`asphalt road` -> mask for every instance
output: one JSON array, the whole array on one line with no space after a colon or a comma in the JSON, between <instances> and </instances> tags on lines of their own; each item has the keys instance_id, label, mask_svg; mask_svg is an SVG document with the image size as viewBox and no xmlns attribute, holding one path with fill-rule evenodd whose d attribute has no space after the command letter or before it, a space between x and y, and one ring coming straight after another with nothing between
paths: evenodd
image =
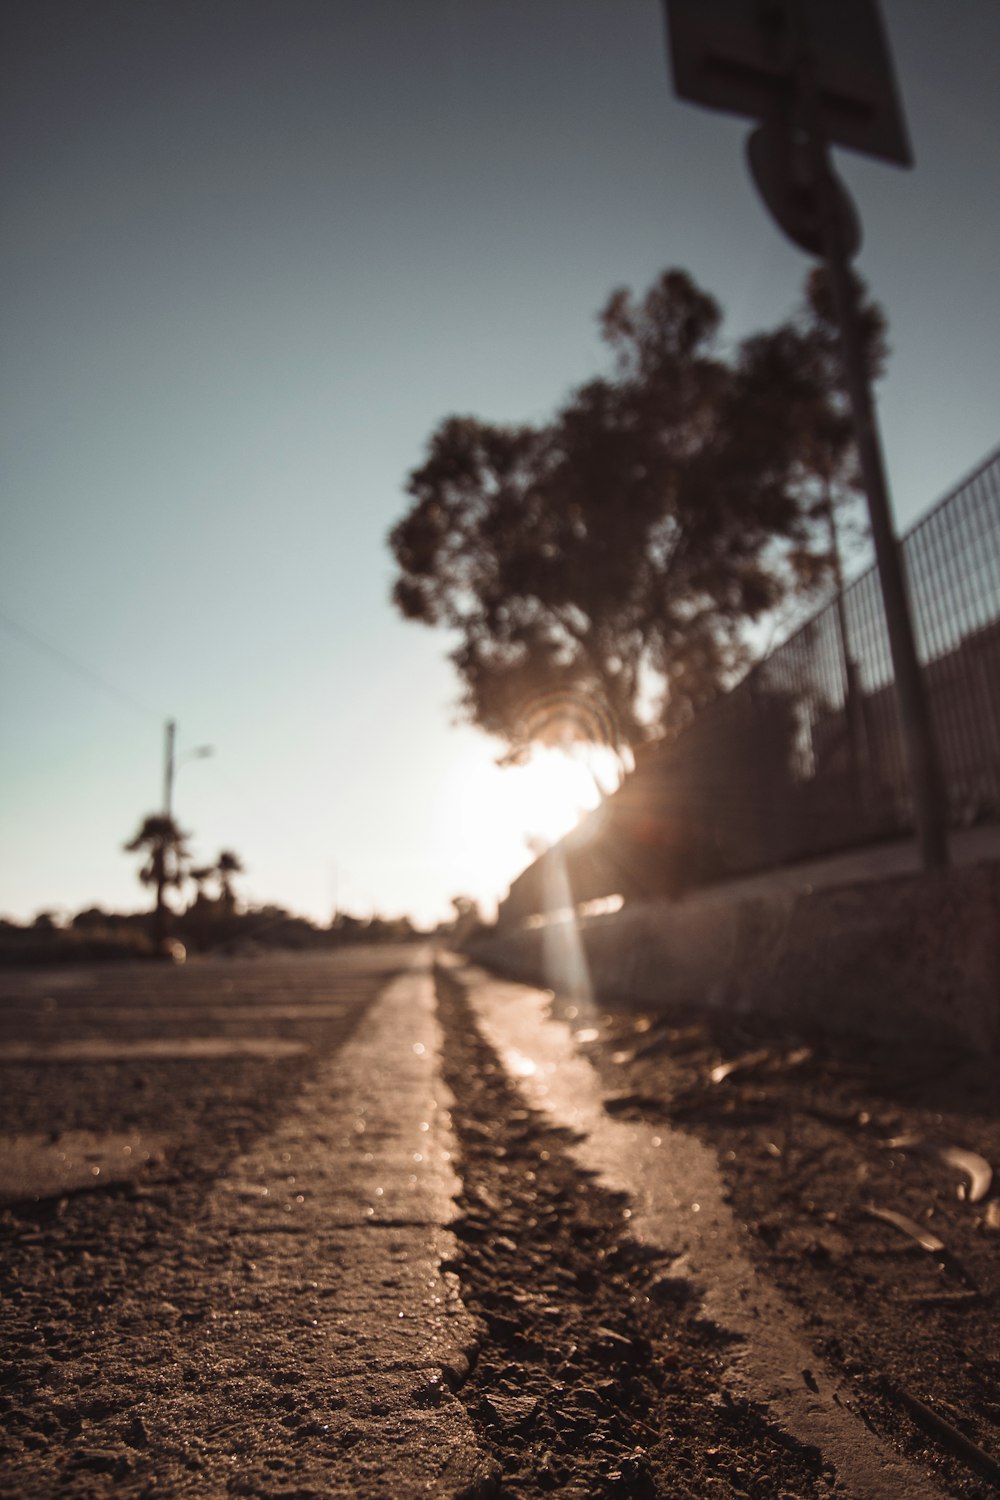
<instances>
[{"instance_id":1,"label":"asphalt road","mask_svg":"<svg viewBox=\"0 0 1000 1500\"><path fill-rule=\"evenodd\" d=\"M981 1383L997 1365L987 1312L994 1304L992 1200L960 1201L947 1174L931 1179L926 1158L887 1154L874 1134L935 1128L991 1142L992 1113L945 1112L943 1097L911 1107L850 1059L747 1049L748 1039L632 1013L583 1015L548 996L448 963L435 975L429 950L402 946L312 956L0 973L0 1493L12 1496L248 1496L375 1500L503 1500L742 1496L986 1496L991 1461L994 1404ZM898 1177L915 1214L930 1192L948 1254L930 1258L853 1204L860 1186L898 1206ZM885 1399L886 1372L951 1422L951 1436Z\"/></svg>"},{"instance_id":2,"label":"asphalt road","mask_svg":"<svg viewBox=\"0 0 1000 1500\"><path fill-rule=\"evenodd\" d=\"M4 974L0 983L0 1389L0 1493L7 1495L285 1495L338 1497L456 1493L476 1481L480 1456L461 1405L447 1402L443 1376L459 1380L474 1338L453 1274L441 1268L456 1247L447 1225L455 1193L448 1114L436 1063L440 1047L428 953L413 948L356 950L323 956Z\"/></svg>"},{"instance_id":3,"label":"asphalt road","mask_svg":"<svg viewBox=\"0 0 1000 1500\"><path fill-rule=\"evenodd\" d=\"M66 970L0 971L0 1129L5 1140L0 1195L10 1200L80 1188L101 1177L121 1178L142 1172L153 1158L208 1177L273 1121L321 1060L341 1048L392 973L412 962L411 951L357 949L336 957L281 957L264 961L204 960L185 965L121 964Z\"/></svg>"}]
</instances>

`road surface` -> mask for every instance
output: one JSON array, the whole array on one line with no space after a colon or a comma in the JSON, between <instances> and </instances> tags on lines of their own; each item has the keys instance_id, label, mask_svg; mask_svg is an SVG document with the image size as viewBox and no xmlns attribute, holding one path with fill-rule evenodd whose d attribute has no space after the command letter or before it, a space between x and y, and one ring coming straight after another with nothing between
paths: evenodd
<instances>
[{"instance_id":1,"label":"road surface","mask_svg":"<svg viewBox=\"0 0 1000 1500\"><path fill-rule=\"evenodd\" d=\"M921 1427L867 1410L836 1361L825 1359L800 1304L758 1254L716 1143L614 1087L630 1064L615 1038L642 1018L562 1016L549 997L446 962L435 977L429 950L411 946L235 961L8 972L0 976L0 1176L3 1408L0 1491L6 1495L210 1495L376 1497L815 1495L968 1496L991 1493L988 1467Z\"/></svg>"}]
</instances>

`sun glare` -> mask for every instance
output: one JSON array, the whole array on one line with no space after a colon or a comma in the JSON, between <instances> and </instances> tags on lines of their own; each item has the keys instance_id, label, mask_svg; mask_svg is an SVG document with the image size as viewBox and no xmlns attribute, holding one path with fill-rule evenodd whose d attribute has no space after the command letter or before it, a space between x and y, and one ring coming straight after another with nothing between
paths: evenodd
<instances>
[{"instance_id":1,"label":"sun glare","mask_svg":"<svg viewBox=\"0 0 1000 1500\"><path fill-rule=\"evenodd\" d=\"M439 783L433 822L433 840L427 854L455 892L472 895L488 911L539 850L555 843L576 826L583 815L598 805L602 793L613 792L620 778L620 762L612 750L593 746L535 746L520 765L499 764L500 744L479 736L468 742Z\"/></svg>"},{"instance_id":2,"label":"sun glare","mask_svg":"<svg viewBox=\"0 0 1000 1500\"><path fill-rule=\"evenodd\" d=\"M509 808L525 839L548 845L553 844L575 827L583 814L597 806L600 797L594 773L580 758L558 748L536 748L525 763L508 769L505 774L509 779Z\"/></svg>"}]
</instances>

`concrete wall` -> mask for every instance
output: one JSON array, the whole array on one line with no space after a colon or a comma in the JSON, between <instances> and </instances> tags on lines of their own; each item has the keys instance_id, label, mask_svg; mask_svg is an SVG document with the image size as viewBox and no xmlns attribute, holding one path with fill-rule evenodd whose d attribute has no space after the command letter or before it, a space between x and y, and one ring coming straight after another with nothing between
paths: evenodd
<instances>
[{"instance_id":1,"label":"concrete wall","mask_svg":"<svg viewBox=\"0 0 1000 1500\"><path fill-rule=\"evenodd\" d=\"M783 891L731 898L720 888L679 899L629 903L619 912L576 925L564 921L491 939L475 947L475 957L529 983L578 994L627 1000L650 1007L693 1004L756 1011L787 1021L888 1039L912 1037L962 1045L1000 1058L1000 863L985 863L933 874L910 875L812 891Z\"/></svg>"}]
</instances>

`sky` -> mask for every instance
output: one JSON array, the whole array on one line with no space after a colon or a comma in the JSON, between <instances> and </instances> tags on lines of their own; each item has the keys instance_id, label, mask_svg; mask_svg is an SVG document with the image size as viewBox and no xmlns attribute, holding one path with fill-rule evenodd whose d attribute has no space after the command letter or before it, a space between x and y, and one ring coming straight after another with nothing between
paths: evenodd
<instances>
[{"instance_id":1,"label":"sky","mask_svg":"<svg viewBox=\"0 0 1000 1500\"><path fill-rule=\"evenodd\" d=\"M495 766L501 747L459 722L447 635L399 619L388 600L394 572L385 536L406 507L405 482L440 419L457 411L496 421L544 421L575 385L608 367L594 317L615 286L644 290L666 266L684 267L721 301L733 341L791 313L811 262L773 226L743 166L748 123L673 98L657 0L8 0L0 13L0 286L3 498L0 531L0 913L24 920L39 910L132 909L146 900L123 844L161 802L164 721L177 720L176 814L201 862L234 848L248 867L240 892L327 921L334 908L440 920L457 894L491 904L530 859L526 837L551 832L585 800L586 787ZM916 159L912 172L839 150L835 158L865 226L858 267L889 315L893 356L877 397L897 523L903 531L1000 441L1000 189L1000 8L991 0L884 0L882 8Z\"/></svg>"}]
</instances>

